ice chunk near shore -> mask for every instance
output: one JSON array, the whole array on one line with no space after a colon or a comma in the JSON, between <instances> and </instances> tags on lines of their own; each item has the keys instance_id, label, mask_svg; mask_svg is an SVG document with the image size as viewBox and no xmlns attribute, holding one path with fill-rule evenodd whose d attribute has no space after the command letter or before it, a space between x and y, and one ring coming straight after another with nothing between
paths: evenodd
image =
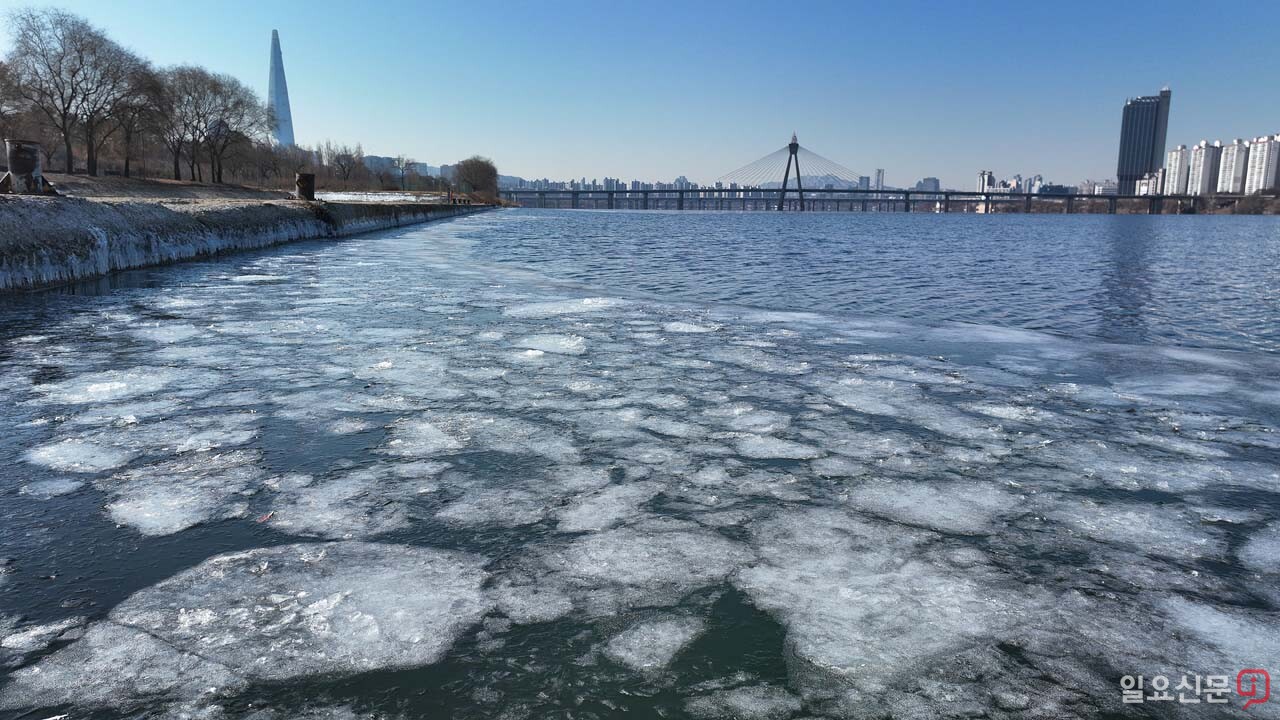
<instances>
[{"instance_id":1,"label":"ice chunk near shore","mask_svg":"<svg viewBox=\"0 0 1280 720\"><path fill-rule=\"evenodd\" d=\"M25 455L26 462L65 472L94 473L114 469L125 465L135 457L134 453L72 438L31 448Z\"/></svg>"},{"instance_id":2,"label":"ice chunk near shore","mask_svg":"<svg viewBox=\"0 0 1280 720\"><path fill-rule=\"evenodd\" d=\"M693 617L663 616L642 621L610 639L605 648L606 656L637 671L654 671L664 669L686 647L704 631L705 621Z\"/></svg>"},{"instance_id":3,"label":"ice chunk near shore","mask_svg":"<svg viewBox=\"0 0 1280 720\"><path fill-rule=\"evenodd\" d=\"M481 590L486 578L482 557L421 547L345 542L278 546L218 556L137 593L118 605L104 621L94 624L83 639L12 675L0 707L14 709L69 704L76 706L120 707L145 699L192 700L241 688L250 683L290 681L300 677L416 667L440 661L457 638L487 612L492 603Z\"/></svg>"}]
</instances>

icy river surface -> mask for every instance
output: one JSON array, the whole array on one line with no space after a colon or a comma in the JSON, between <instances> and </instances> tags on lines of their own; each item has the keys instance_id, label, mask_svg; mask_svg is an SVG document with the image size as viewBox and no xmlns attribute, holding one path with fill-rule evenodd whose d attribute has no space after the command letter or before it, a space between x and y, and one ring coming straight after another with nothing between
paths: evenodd
<instances>
[{"instance_id":1,"label":"icy river surface","mask_svg":"<svg viewBox=\"0 0 1280 720\"><path fill-rule=\"evenodd\" d=\"M1236 673L1264 668L1280 679L1280 221L1243 217L792 215L507 210L332 242L315 242L114 276L91 286L0 298L0 717L313 718L861 718L1280 717L1280 699L1244 710ZM1144 679L1143 705L1121 703L1124 677Z\"/></svg>"}]
</instances>

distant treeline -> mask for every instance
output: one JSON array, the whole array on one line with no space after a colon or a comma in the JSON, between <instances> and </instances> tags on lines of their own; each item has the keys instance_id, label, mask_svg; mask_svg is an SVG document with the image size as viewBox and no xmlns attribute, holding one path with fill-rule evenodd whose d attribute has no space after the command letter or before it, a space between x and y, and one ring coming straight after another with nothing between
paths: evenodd
<instances>
[{"instance_id":1,"label":"distant treeline","mask_svg":"<svg viewBox=\"0 0 1280 720\"><path fill-rule=\"evenodd\" d=\"M492 196L497 191L497 171L491 161L477 156L450 166L446 177L420 175L415 160L401 154L390 163L365 163L362 146L325 142L312 148L274 145L270 140L271 117L265 101L236 78L191 65L158 68L116 43L99 29L74 14L54 9L25 9L8 15L13 41L12 51L0 64L0 136L39 142L46 171L168 178L215 183L230 182L269 187L291 187L296 172L315 172L320 188L363 189L454 190Z\"/></svg>"}]
</instances>

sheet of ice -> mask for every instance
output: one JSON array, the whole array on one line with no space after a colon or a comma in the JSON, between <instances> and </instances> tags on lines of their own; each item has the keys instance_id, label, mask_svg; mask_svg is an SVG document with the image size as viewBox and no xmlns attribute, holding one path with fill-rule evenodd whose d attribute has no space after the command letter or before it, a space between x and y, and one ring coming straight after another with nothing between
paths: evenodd
<instances>
[{"instance_id":1,"label":"sheet of ice","mask_svg":"<svg viewBox=\"0 0 1280 720\"><path fill-rule=\"evenodd\" d=\"M518 347L556 354L565 355L583 355L586 351L586 339L579 335L540 334L523 337L515 342Z\"/></svg>"},{"instance_id":2,"label":"sheet of ice","mask_svg":"<svg viewBox=\"0 0 1280 720\"><path fill-rule=\"evenodd\" d=\"M577 595L583 608L590 614L610 614L624 607L661 606L672 604L688 592L720 583L733 571L750 561L752 553L740 544L690 523L671 520L650 520L633 525L584 535L564 545L550 547L542 555L541 561L571 593Z\"/></svg>"},{"instance_id":3,"label":"sheet of ice","mask_svg":"<svg viewBox=\"0 0 1280 720\"><path fill-rule=\"evenodd\" d=\"M76 439L67 439L34 447L26 452L25 457L27 462L63 472L96 473L121 467L131 461L137 454Z\"/></svg>"},{"instance_id":4,"label":"sheet of ice","mask_svg":"<svg viewBox=\"0 0 1280 720\"><path fill-rule=\"evenodd\" d=\"M1142 504L1102 504L1089 501L1076 501L1056 499L1044 517L1064 526L1069 532L1078 533L1096 540L1133 548L1146 555L1188 560L1205 557L1221 557L1225 551L1225 543L1214 530L1198 518L1171 507ZM1050 498L1041 497L1039 501L1044 502Z\"/></svg>"},{"instance_id":5,"label":"sheet of ice","mask_svg":"<svg viewBox=\"0 0 1280 720\"><path fill-rule=\"evenodd\" d=\"M738 453L744 457L759 459L788 459L803 460L821 457L824 453L819 448L770 436L748 435L739 439L735 444Z\"/></svg>"},{"instance_id":6,"label":"sheet of ice","mask_svg":"<svg viewBox=\"0 0 1280 720\"><path fill-rule=\"evenodd\" d=\"M631 303L620 299L600 297L592 297L573 300L537 302L516 305L505 308L502 313L510 318L533 319L541 319L567 315L599 313L626 306Z\"/></svg>"},{"instance_id":7,"label":"sheet of ice","mask_svg":"<svg viewBox=\"0 0 1280 720\"><path fill-rule=\"evenodd\" d=\"M197 700L210 699L238 692L247 685L241 674L223 665L203 659L196 654L178 649L146 632L107 622L93 624L81 639L33 665L14 671L0 696L0 709L19 710L67 705L83 708L128 708L145 701L168 698Z\"/></svg>"},{"instance_id":8,"label":"sheet of ice","mask_svg":"<svg viewBox=\"0 0 1280 720\"><path fill-rule=\"evenodd\" d=\"M70 494L80 489L84 485L84 481L67 478L53 479L33 482L22 486L20 494L42 499L47 499L58 496Z\"/></svg>"},{"instance_id":9,"label":"sheet of ice","mask_svg":"<svg viewBox=\"0 0 1280 720\"><path fill-rule=\"evenodd\" d=\"M848 489L848 505L852 508L897 522L948 532L964 534L986 534L998 531L996 518L1014 510L1020 502L1019 496L992 482L943 481L937 482L922 482L902 480L870 480Z\"/></svg>"},{"instance_id":10,"label":"sheet of ice","mask_svg":"<svg viewBox=\"0 0 1280 720\"><path fill-rule=\"evenodd\" d=\"M608 641L604 652L609 658L634 670L649 672L664 669L686 647L702 633L706 623L698 618L683 616L661 616L640 621Z\"/></svg>"},{"instance_id":11,"label":"sheet of ice","mask_svg":"<svg viewBox=\"0 0 1280 720\"><path fill-rule=\"evenodd\" d=\"M689 333L693 334L712 333L719 329L719 326L713 325L693 323L682 321L672 321L662 325L663 330L669 333Z\"/></svg>"},{"instance_id":12,"label":"sheet of ice","mask_svg":"<svg viewBox=\"0 0 1280 720\"><path fill-rule=\"evenodd\" d=\"M1280 524L1273 524L1253 533L1245 544L1239 551L1239 558L1245 565L1260 572L1280 574Z\"/></svg>"},{"instance_id":13,"label":"sheet of ice","mask_svg":"<svg viewBox=\"0 0 1280 720\"><path fill-rule=\"evenodd\" d=\"M154 367L139 368L124 370L112 370L79 375L63 381L33 386L33 390L49 402L65 404L79 404L111 402L154 393L183 378L183 372L175 369Z\"/></svg>"},{"instance_id":14,"label":"sheet of ice","mask_svg":"<svg viewBox=\"0 0 1280 720\"><path fill-rule=\"evenodd\" d=\"M795 670L802 676L816 675L814 682L854 682L873 687L928 673L931 667L952 663L956 655L978 648L990 653L1003 636L1020 623L1033 623L1045 600L1038 589L1028 588L981 562L982 552L968 549L958 555L944 551L948 546L930 533L864 521L835 510L800 510L781 513L755 528L755 541L763 561L738 573L735 582L762 608L776 615L787 629L788 645L796 660Z\"/></svg>"},{"instance_id":15,"label":"sheet of ice","mask_svg":"<svg viewBox=\"0 0 1280 720\"><path fill-rule=\"evenodd\" d=\"M165 535L175 533L211 520L241 517L247 512L247 498L266 475L259 467L259 454L255 451L242 450L224 453L195 453L180 455L167 460L130 469L97 483L99 488L116 497L105 508L115 522L135 528L144 535Z\"/></svg>"},{"instance_id":16,"label":"sheet of ice","mask_svg":"<svg viewBox=\"0 0 1280 720\"><path fill-rule=\"evenodd\" d=\"M402 501L412 493L405 483L392 478L389 470L381 466L355 470L321 481L277 484L278 494L272 501L268 523L274 528L295 535L333 539L367 538L406 527L410 521Z\"/></svg>"},{"instance_id":17,"label":"sheet of ice","mask_svg":"<svg viewBox=\"0 0 1280 720\"><path fill-rule=\"evenodd\" d=\"M784 720L801 711L802 705L800 699L782 688L768 685L757 685L718 691L703 696L692 698L685 703L685 709L693 717L702 720Z\"/></svg>"},{"instance_id":18,"label":"sheet of ice","mask_svg":"<svg viewBox=\"0 0 1280 720\"><path fill-rule=\"evenodd\" d=\"M606 529L638 515L637 508L661 492L662 485L650 482L638 482L611 486L593 494L582 498L558 513L558 529L562 532L580 532Z\"/></svg>"},{"instance_id":19,"label":"sheet of ice","mask_svg":"<svg viewBox=\"0 0 1280 720\"><path fill-rule=\"evenodd\" d=\"M78 617L73 617L44 624L25 627L12 632L5 632L0 629L0 648L17 653L25 654L45 649L52 642L69 631L84 624L84 618Z\"/></svg>"},{"instance_id":20,"label":"sheet of ice","mask_svg":"<svg viewBox=\"0 0 1280 720\"><path fill-rule=\"evenodd\" d=\"M427 457L455 452L465 448L475 450L491 450L516 454L534 454L556 462L577 463L582 457L570 438L550 425L540 425L517 419L476 413L432 413L421 419L402 421L393 427L392 438L387 447L388 453L408 457Z\"/></svg>"},{"instance_id":21,"label":"sheet of ice","mask_svg":"<svg viewBox=\"0 0 1280 720\"><path fill-rule=\"evenodd\" d=\"M159 696L175 700L193 700L239 688L250 682L284 682L307 676L417 667L440 661L458 636L493 607L481 588L486 579L483 559L476 556L421 547L350 542L277 546L218 556L131 596L112 611L106 621L95 623L83 639L14 674L0 705L10 709L66 703L78 707L114 707Z\"/></svg>"},{"instance_id":22,"label":"sheet of ice","mask_svg":"<svg viewBox=\"0 0 1280 720\"><path fill-rule=\"evenodd\" d=\"M547 499L538 493L516 488L500 488L496 489L477 489L469 491L460 498L450 503L435 516L451 524L464 526L495 525L509 527L532 524L540 521L547 512Z\"/></svg>"}]
</instances>

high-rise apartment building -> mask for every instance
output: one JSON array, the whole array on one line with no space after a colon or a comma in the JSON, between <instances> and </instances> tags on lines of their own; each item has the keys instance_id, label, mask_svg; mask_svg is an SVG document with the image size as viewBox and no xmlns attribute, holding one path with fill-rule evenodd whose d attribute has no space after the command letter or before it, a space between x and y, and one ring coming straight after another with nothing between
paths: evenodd
<instances>
[{"instance_id":1,"label":"high-rise apartment building","mask_svg":"<svg viewBox=\"0 0 1280 720\"><path fill-rule=\"evenodd\" d=\"M1189 153L1186 145L1178 145L1175 149L1168 151L1164 165L1165 172L1163 194L1170 195L1183 195L1187 193L1187 186L1189 178Z\"/></svg>"},{"instance_id":2,"label":"high-rise apartment building","mask_svg":"<svg viewBox=\"0 0 1280 720\"><path fill-rule=\"evenodd\" d=\"M1249 151L1248 170L1244 186L1244 193L1248 194L1275 189L1280 185L1280 133L1272 136L1260 136L1250 143Z\"/></svg>"},{"instance_id":3,"label":"high-rise apartment building","mask_svg":"<svg viewBox=\"0 0 1280 720\"><path fill-rule=\"evenodd\" d=\"M1216 191L1218 193L1234 194L1243 192L1248 167L1249 145L1248 141L1236 138L1231 144L1224 146L1221 153Z\"/></svg>"},{"instance_id":4,"label":"high-rise apartment building","mask_svg":"<svg viewBox=\"0 0 1280 720\"><path fill-rule=\"evenodd\" d=\"M1209 195L1216 191L1217 180L1222 149L1221 142L1216 141L1210 144L1207 140L1203 140L1191 148L1187 188L1187 193L1191 195Z\"/></svg>"},{"instance_id":5,"label":"high-rise apartment building","mask_svg":"<svg viewBox=\"0 0 1280 720\"><path fill-rule=\"evenodd\" d=\"M1123 111L1117 174L1120 194L1134 194L1137 181L1147 174L1161 168L1164 157L1169 111L1171 100L1171 91L1166 87L1158 95L1133 98L1126 101Z\"/></svg>"}]
</instances>

